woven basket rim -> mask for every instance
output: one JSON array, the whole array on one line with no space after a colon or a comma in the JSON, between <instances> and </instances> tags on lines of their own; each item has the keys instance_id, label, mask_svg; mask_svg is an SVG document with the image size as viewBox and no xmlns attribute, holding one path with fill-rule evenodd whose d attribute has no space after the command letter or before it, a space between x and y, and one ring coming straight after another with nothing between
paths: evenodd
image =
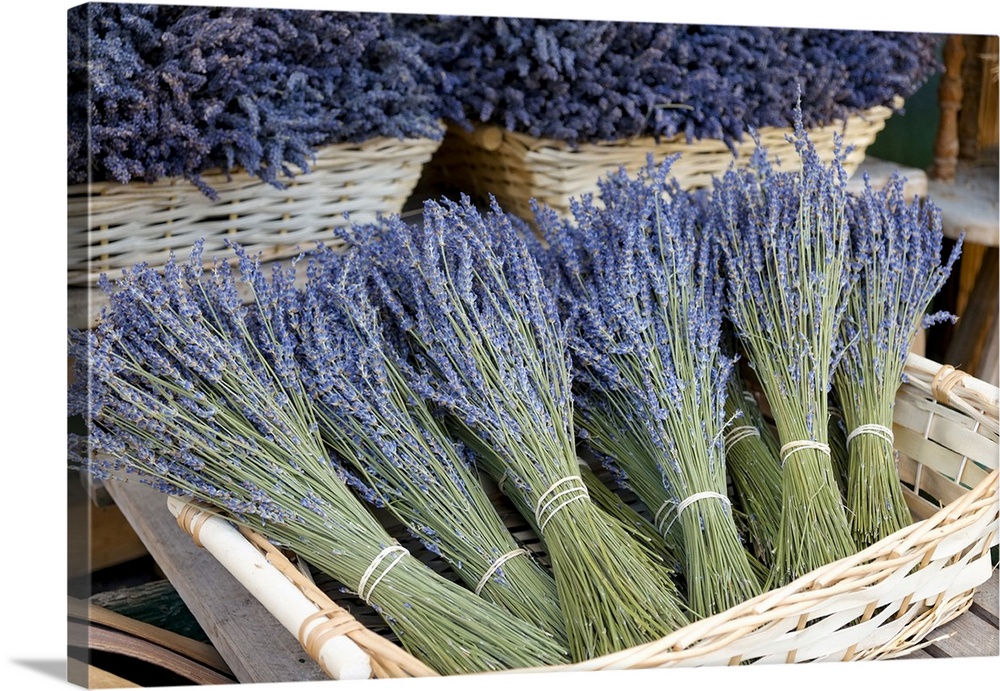
<instances>
[{"instance_id":1,"label":"woven basket rim","mask_svg":"<svg viewBox=\"0 0 1000 691\"><path fill-rule=\"evenodd\" d=\"M493 123L474 124L471 130L456 123L448 122L447 126L450 131L469 137L482 137L495 142L497 137L514 141L529 151L549 149L570 153L606 151L611 152L624 147L651 148L675 145L696 145L700 142L725 146L723 140L714 138L699 138L689 139L683 132L670 137L657 137L650 135L636 135L618 139L583 142L573 145L557 138L538 137ZM877 105L827 123L807 128L808 133L841 131L849 124L865 123L877 127L903 106L903 99L896 97L891 105ZM782 137L792 129L784 126L764 126L754 130L762 138L773 136ZM751 136L748 131L736 144L746 144Z\"/></svg>"},{"instance_id":2,"label":"woven basket rim","mask_svg":"<svg viewBox=\"0 0 1000 691\"><path fill-rule=\"evenodd\" d=\"M722 630L736 637L743 631L761 626L763 619L779 610L785 615L824 597L845 591L844 581L848 582L847 591L854 592L858 584L851 579L872 581L873 566L882 563L894 570L920 566L929 559L934 547L947 537L987 519L989 544L997 544L998 513L1000 509L1000 471L995 466L979 483L929 516L906 527L851 555L802 575L786 585L770 590L725 611L693 622L660 639L610 654L575 663L483 673L498 674L631 668L653 655L657 657L655 666L674 664L725 645L728 639L699 643ZM905 386L943 405L966 404L973 399L990 420L997 420L1000 389L952 368L958 375L947 380L943 389L935 390L939 374L949 368L912 353L906 362L912 378ZM386 660L397 669L407 669L403 676L426 676L426 667L400 646L385 640L376 650L392 653ZM318 590L279 551L268 557L273 562L287 561L286 575L304 590ZM971 606L971 590L962 597L965 607L953 607L951 616L931 623L932 629ZM321 590L318 604L333 611L340 608ZM966 549L982 540L983 534L977 533L977 539L962 548ZM260 538L253 541L263 550L268 543ZM922 386L914 380L934 381L934 386ZM369 638L379 635L365 628L362 633Z\"/></svg>"},{"instance_id":3,"label":"woven basket rim","mask_svg":"<svg viewBox=\"0 0 1000 691\"><path fill-rule=\"evenodd\" d=\"M135 180L125 183L115 180L101 180L67 184L67 196L82 196L107 193L122 188L129 188L146 191L159 190L160 188L175 189L179 186L195 186L190 180L183 176L164 176L152 182ZM328 143L315 148L312 157L313 166L323 159L339 152L362 152L393 144L405 146L424 145L431 146L440 144L441 138L420 137L375 136L361 141ZM264 184L270 184L250 174L240 165L227 170L219 165L199 172L198 177L224 180L230 177L247 175ZM300 169L296 175L279 177L279 182L287 184L293 183L298 175L308 174L313 168ZM440 120L443 133L446 122Z\"/></svg>"},{"instance_id":4,"label":"woven basket rim","mask_svg":"<svg viewBox=\"0 0 1000 691\"><path fill-rule=\"evenodd\" d=\"M979 485L958 499L943 507L933 516L914 523L886 537L869 547L854 554L823 566L797 578L788 584L761 594L723 612L695 621L655 641L581 662L549 667L515 671L570 671L589 670L609 666L623 658L640 656L646 650L673 650L680 653L696 645L701 638L726 623L737 623L742 618L759 617L783 604L783 599L807 592L811 600L820 597L828 590L832 590L840 579L848 578L868 564L880 558L897 559L913 562L896 549L914 535L923 535L947 523L959 528L963 524L956 521L958 517L970 518L964 511L974 504L976 517L991 510L996 514L1000 484L1000 471L994 469ZM681 645L685 639L693 639L687 646ZM947 525L940 530L948 531Z\"/></svg>"}]
</instances>

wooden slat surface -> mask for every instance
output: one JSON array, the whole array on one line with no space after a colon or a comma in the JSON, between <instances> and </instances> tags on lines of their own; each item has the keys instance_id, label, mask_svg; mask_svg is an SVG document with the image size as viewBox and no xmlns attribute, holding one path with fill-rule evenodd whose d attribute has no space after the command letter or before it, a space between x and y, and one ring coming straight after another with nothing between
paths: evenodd
<instances>
[{"instance_id":1,"label":"wooden slat surface","mask_svg":"<svg viewBox=\"0 0 1000 691\"><path fill-rule=\"evenodd\" d=\"M936 629L929 638L935 641L928 646L898 659L955 658L996 656L1000 655L1000 632L998 628L998 600L1000 600L1000 585L998 585L998 569L994 569L991 579L980 587L969 610L954 620Z\"/></svg>"},{"instance_id":2,"label":"wooden slat surface","mask_svg":"<svg viewBox=\"0 0 1000 691\"><path fill-rule=\"evenodd\" d=\"M144 485L108 481L108 491L148 550L241 683L266 683L323 680L328 678L316 663L306 655L296 639L209 553L195 544L191 537L180 528L168 509L163 495Z\"/></svg>"}]
</instances>

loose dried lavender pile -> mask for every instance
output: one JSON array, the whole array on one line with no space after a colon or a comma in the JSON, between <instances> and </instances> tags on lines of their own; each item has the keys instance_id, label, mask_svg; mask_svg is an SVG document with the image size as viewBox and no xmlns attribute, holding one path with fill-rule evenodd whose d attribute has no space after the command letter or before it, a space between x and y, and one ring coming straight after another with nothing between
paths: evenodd
<instances>
[{"instance_id":1,"label":"loose dried lavender pile","mask_svg":"<svg viewBox=\"0 0 1000 691\"><path fill-rule=\"evenodd\" d=\"M943 37L936 34L918 33L491 17L414 17L405 18L406 26L429 40L428 61L443 68L454 82L450 97L468 124L493 122L513 131L577 144L624 139L640 135L742 141L750 128L791 126L788 106L802 90L805 126L824 125L877 105L891 105L895 96L910 97L940 66L935 52Z\"/></svg>"},{"instance_id":2,"label":"loose dried lavender pile","mask_svg":"<svg viewBox=\"0 0 1000 691\"><path fill-rule=\"evenodd\" d=\"M441 74L424 63L418 37L398 30L389 14L90 3L68 10L68 182L104 180L151 182L164 177L190 178L210 196L214 193L198 176L207 169L240 167L276 186L299 170L307 170L317 147L328 143L359 142L376 136L441 138Z\"/></svg>"}]
</instances>

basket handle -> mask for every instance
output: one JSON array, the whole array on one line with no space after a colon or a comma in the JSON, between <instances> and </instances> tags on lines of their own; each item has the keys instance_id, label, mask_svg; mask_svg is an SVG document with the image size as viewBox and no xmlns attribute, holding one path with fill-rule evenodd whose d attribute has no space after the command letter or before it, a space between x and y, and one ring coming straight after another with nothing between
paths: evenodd
<instances>
[{"instance_id":1,"label":"basket handle","mask_svg":"<svg viewBox=\"0 0 1000 691\"><path fill-rule=\"evenodd\" d=\"M172 496L168 500L168 507L182 528L191 535L197 545L206 549L291 633L296 636L303 647L332 679L368 679L373 675L370 657L346 634L353 626L360 629L362 625L341 608L321 609L281 572L229 522L209 509L203 509L188 501Z\"/></svg>"}]
</instances>

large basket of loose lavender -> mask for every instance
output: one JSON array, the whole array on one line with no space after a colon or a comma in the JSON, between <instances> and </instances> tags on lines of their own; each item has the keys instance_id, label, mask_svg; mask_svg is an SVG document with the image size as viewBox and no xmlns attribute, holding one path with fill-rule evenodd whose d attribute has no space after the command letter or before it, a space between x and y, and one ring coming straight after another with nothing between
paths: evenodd
<instances>
[{"instance_id":1,"label":"large basket of loose lavender","mask_svg":"<svg viewBox=\"0 0 1000 691\"><path fill-rule=\"evenodd\" d=\"M90 3L68 10L68 283L91 286L101 274L118 277L122 269L141 261L162 265L173 250L187 255L194 241L203 238L207 250L226 253L225 240L235 240L272 258L287 256L321 239L332 243L348 215L358 222L401 211L444 133L434 72L424 63L414 35L398 30L389 14Z\"/></svg>"},{"instance_id":2,"label":"large basket of loose lavender","mask_svg":"<svg viewBox=\"0 0 1000 691\"><path fill-rule=\"evenodd\" d=\"M346 247L320 245L293 263L264 268L259 258L234 245L239 267L219 259L207 270L199 243L187 264L172 258L161 270L138 264L115 282L102 281L109 303L95 329L69 334L76 368L69 411L83 418L85 434L70 437L72 464L102 479L145 482L168 496L186 529L208 539L176 503L190 501L307 563L327 595L297 577L290 579L312 602L295 618L280 618L327 670L344 669L322 642L344 636L363 675L408 676L536 670L585 670L872 659L899 656L922 645L934 628L964 612L994 570L999 522L1000 391L962 372L910 353L916 330L950 316L926 312L950 274L961 244L944 257L940 212L930 201L904 198L902 178L850 195L841 152L826 163L795 117L796 172L779 169L761 147L746 166L733 165L706 190L685 190L669 173L673 160L603 177L599 197L577 199L570 219L536 205L535 229L495 203L485 210L468 198L426 202L420 224L395 216L345 229ZM843 411L844 443L833 444L830 399ZM393 644L386 649L361 631L362 627Z\"/></svg>"},{"instance_id":3,"label":"large basket of loose lavender","mask_svg":"<svg viewBox=\"0 0 1000 691\"><path fill-rule=\"evenodd\" d=\"M704 187L736 157L745 162L753 151L752 130L777 160L794 166L794 151L786 139L791 127L787 106L801 94L805 120L815 144L829 161L837 134L853 147L844 164L853 172L887 121L938 67L936 49L941 39L933 34L488 17L413 19L414 30L429 39L435 60L451 75L454 85L450 94L463 118L453 123L428 172L453 189L483 197L493 194L511 211L531 219L530 199L534 198L565 214L571 198L595 191L598 177L622 164L635 172L652 152L659 160L678 153L672 174L686 187Z\"/></svg>"}]
</instances>

